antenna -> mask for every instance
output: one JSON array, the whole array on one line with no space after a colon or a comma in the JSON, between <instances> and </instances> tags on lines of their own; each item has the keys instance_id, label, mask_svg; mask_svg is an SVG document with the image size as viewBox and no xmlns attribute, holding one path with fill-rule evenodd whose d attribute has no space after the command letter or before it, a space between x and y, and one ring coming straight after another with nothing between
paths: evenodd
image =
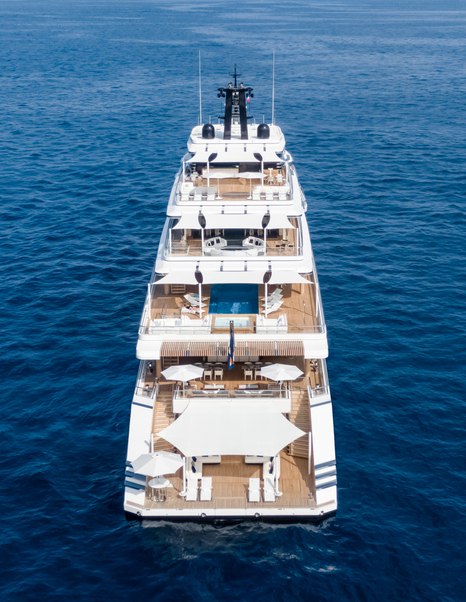
<instances>
[{"instance_id":1,"label":"antenna","mask_svg":"<svg viewBox=\"0 0 466 602\"><path fill-rule=\"evenodd\" d=\"M199 56L198 60L199 66L198 78L199 94L199 125L202 125L202 96L201 75L201 52L199 49Z\"/></svg>"},{"instance_id":2,"label":"antenna","mask_svg":"<svg viewBox=\"0 0 466 602\"><path fill-rule=\"evenodd\" d=\"M274 125L274 115L275 95L275 50L273 50L273 58L272 79L272 125Z\"/></svg>"}]
</instances>

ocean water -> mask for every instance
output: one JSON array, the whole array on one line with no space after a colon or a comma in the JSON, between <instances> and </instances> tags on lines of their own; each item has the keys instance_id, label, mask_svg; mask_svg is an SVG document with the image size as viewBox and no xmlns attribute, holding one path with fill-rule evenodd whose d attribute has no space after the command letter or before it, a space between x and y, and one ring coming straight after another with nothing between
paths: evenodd
<instances>
[{"instance_id":1,"label":"ocean water","mask_svg":"<svg viewBox=\"0 0 466 602\"><path fill-rule=\"evenodd\" d=\"M466 185L465 100L466 3L462 0L301 0L279 1L163 0L2 0L0 7L0 263L1 472L0 489L0 600L346 600L465 601L465 564L465 204ZM251 110L258 120L271 115L271 62L276 51L276 119L286 134L309 205L309 217L329 333L329 371L333 396L339 485L339 514L322 524L217 526L126 521L123 511L123 478L130 404L138 366L135 356L137 329L172 181L192 123L197 121L197 51L203 54L203 116L221 114L215 88L225 84L236 62L243 80L256 88Z\"/></svg>"}]
</instances>

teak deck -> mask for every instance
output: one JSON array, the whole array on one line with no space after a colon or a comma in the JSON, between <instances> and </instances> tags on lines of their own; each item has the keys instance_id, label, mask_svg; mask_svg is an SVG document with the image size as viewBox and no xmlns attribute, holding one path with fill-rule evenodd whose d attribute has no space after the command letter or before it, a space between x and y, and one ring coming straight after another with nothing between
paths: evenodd
<instances>
[{"instance_id":1,"label":"teak deck","mask_svg":"<svg viewBox=\"0 0 466 602\"><path fill-rule=\"evenodd\" d=\"M225 508L295 507L316 507L311 491L311 479L307 472L307 460L290 456L282 451L281 457L281 475L279 482L282 495L276 498L275 502L264 502L261 490L261 502L248 502L248 493L249 477L262 477L262 465L256 464L245 464L243 456L223 456L220 464L207 464L203 465L202 475L212 477L212 501L186 501L180 494L182 490L182 473L181 468L175 475L168 478L173 486L164 490L166 497L162 502L150 499L152 493L149 487L146 488L146 504L151 508L163 507L168 508L214 508L218 509Z\"/></svg>"},{"instance_id":2,"label":"teak deck","mask_svg":"<svg viewBox=\"0 0 466 602\"><path fill-rule=\"evenodd\" d=\"M318 328L320 324L316 314L316 303L314 285L288 284L283 286L283 303L276 311L267 313L269 318L277 318L281 313L286 313L289 328L304 331L308 328ZM182 308L187 304L183 296L175 293L168 294L158 293L152 300L150 319L180 317ZM203 318L209 313L210 291L210 285L205 285L202 292L205 305L202 309ZM259 311L263 313L262 300L264 296L264 285L259 285ZM186 286L187 292L198 293L197 287ZM185 314L195 319L199 318L199 313ZM269 286L269 295L275 287ZM255 325L252 321L251 328Z\"/></svg>"}]
</instances>

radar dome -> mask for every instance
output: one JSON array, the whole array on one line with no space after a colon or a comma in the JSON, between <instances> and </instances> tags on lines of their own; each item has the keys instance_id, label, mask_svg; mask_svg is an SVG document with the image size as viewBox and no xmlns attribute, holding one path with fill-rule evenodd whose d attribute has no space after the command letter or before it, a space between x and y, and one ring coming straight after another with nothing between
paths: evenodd
<instances>
[{"instance_id":1,"label":"radar dome","mask_svg":"<svg viewBox=\"0 0 466 602\"><path fill-rule=\"evenodd\" d=\"M202 138L205 139L214 139L215 137L215 130L214 125L210 124L204 124L202 128Z\"/></svg>"}]
</instances>

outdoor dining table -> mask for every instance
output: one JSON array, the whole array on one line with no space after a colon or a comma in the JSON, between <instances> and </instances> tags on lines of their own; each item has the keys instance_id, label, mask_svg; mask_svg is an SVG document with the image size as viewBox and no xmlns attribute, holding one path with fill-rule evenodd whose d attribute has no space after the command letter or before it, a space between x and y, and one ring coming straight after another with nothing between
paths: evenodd
<instances>
[{"instance_id":1,"label":"outdoor dining table","mask_svg":"<svg viewBox=\"0 0 466 602\"><path fill-rule=\"evenodd\" d=\"M152 499L158 502L165 501L166 497L166 489L173 486L167 478L163 476L158 476L151 479L148 484L152 491Z\"/></svg>"}]
</instances>

